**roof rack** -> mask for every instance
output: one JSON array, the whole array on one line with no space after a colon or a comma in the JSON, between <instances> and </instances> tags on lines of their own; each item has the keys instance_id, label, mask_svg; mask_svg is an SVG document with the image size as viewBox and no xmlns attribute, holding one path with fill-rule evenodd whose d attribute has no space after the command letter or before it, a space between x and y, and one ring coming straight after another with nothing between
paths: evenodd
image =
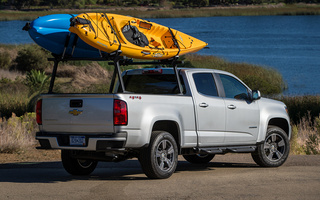
<instances>
[{"instance_id":1,"label":"roof rack","mask_svg":"<svg viewBox=\"0 0 320 200\"><path fill-rule=\"evenodd\" d=\"M109 93L112 93L115 83L116 78L118 75L119 85L122 93L126 93L127 91L125 89L124 83L121 75L121 71L120 66L137 65L170 65L173 67L175 75L177 80L177 84L179 89L179 94L183 94L183 89L176 65L184 63L182 61L178 61L179 56L176 56L172 58L165 60L161 60L141 62L134 62L133 59L129 59L124 56L120 56L121 52L122 53L121 49L116 51L98 58L76 58L68 56L62 55L58 55L52 54L54 58L48 58L48 61L53 61L54 63L49 89L48 93L50 94L53 93L53 89L56 75L58 66L61 61L85 61L83 60L90 61L109 61L108 65L114 65L114 71L109 91Z\"/></svg>"}]
</instances>

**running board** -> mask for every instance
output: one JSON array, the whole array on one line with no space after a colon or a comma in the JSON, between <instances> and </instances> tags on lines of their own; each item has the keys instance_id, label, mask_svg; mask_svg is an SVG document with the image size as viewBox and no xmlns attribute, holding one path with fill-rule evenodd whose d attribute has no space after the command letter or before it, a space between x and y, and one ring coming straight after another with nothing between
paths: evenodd
<instances>
[{"instance_id":1,"label":"running board","mask_svg":"<svg viewBox=\"0 0 320 200\"><path fill-rule=\"evenodd\" d=\"M247 153L254 152L256 150L256 146L231 146L229 147L224 147L206 148L198 148L198 152L200 153L213 154L217 154L232 153Z\"/></svg>"}]
</instances>

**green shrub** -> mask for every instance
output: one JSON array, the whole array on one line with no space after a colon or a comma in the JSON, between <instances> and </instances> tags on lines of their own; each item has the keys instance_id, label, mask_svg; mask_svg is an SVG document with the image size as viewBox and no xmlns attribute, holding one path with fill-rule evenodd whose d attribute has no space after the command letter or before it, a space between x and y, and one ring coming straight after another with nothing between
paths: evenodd
<instances>
[{"instance_id":1,"label":"green shrub","mask_svg":"<svg viewBox=\"0 0 320 200\"><path fill-rule=\"evenodd\" d=\"M317 119L315 118L319 116L320 110L320 96L315 96L308 95L304 96L286 96L278 97L277 99L283 102L287 105L290 117L292 121L292 123L297 124L304 117L310 115L311 119L312 120Z\"/></svg>"},{"instance_id":2,"label":"green shrub","mask_svg":"<svg viewBox=\"0 0 320 200\"><path fill-rule=\"evenodd\" d=\"M13 81L7 78L3 78L1 79L0 80L0 86L7 84L13 83L11 82Z\"/></svg>"},{"instance_id":3,"label":"green shrub","mask_svg":"<svg viewBox=\"0 0 320 200\"><path fill-rule=\"evenodd\" d=\"M29 72L27 72L26 81L27 86L29 87L29 99L30 99L27 105L27 111L30 112L34 112L34 110L36 103L39 98L41 93L45 91L48 87L49 79L50 77L46 75L44 74L46 73L36 70L33 69Z\"/></svg>"},{"instance_id":4,"label":"green shrub","mask_svg":"<svg viewBox=\"0 0 320 200\"><path fill-rule=\"evenodd\" d=\"M10 80L8 81L0 81L0 118L4 117L8 118L11 117L12 113L14 113L18 116L24 115L26 113L27 109L28 101L29 103L28 96L29 90L27 86L25 84L18 80L14 81L14 82ZM0 79L3 80L5 79Z\"/></svg>"},{"instance_id":5,"label":"green shrub","mask_svg":"<svg viewBox=\"0 0 320 200\"><path fill-rule=\"evenodd\" d=\"M25 47L18 51L18 54L15 60L17 70L24 71L31 71L32 69L44 71L48 65L49 63L47 59L49 55L46 51L37 45L26 45Z\"/></svg>"},{"instance_id":6,"label":"green shrub","mask_svg":"<svg viewBox=\"0 0 320 200\"><path fill-rule=\"evenodd\" d=\"M46 75L45 76L45 72L40 72L42 71L32 69L30 72L27 72L26 81L28 88L29 86L30 92L31 94L36 93L34 92L40 93L44 90L42 89L47 89L44 87L48 85L47 84L49 80L50 77Z\"/></svg>"},{"instance_id":7,"label":"green shrub","mask_svg":"<svg viewBox=\"0 0 320 200\"><path fill-rule=\"evenodd\" d=\"M81 9L85 7L85 0L74 0L73 5L75 8L80 9Z\"/></svg>"},{"instance_id":8,"label":"green shrub","mask_svg":"<svg viewBox=\"0 0 320 200\"><path fill-rule=\"evenodd\" d=\"M8 52L4 51L5 52L0 52L0 69L6 69L6 70L10 68L11 62L12 61L10 57L10 54Z\"/></svg>"},{"instance_id":9,"label":"green shrub","mask_svg":"<svg viewBox=\"0 0 320 200\"><path fill-rule=\"evenodd\" d=\"M5 117L7 118L11 116L13 112L14 113L15 113L19 116L20 116L27 112L27 107L29 102L27 94L20 93L8 94L1 94L0 92L0 117Z\"/></svg>"}]
</instances>

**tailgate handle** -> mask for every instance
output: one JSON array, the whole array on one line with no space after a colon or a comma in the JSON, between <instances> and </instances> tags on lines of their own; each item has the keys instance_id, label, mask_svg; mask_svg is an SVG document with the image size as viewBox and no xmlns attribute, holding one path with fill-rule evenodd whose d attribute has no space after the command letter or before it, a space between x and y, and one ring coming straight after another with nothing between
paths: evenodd
<instances>
[{"instance_id":1,"label":"tailgate handle","mask_svg":"<svg viewBox=\"0 0 320 200\"><path fill-rule=\"evenodd\" d=\"M81 100L77 99L75 100L70 100L70 107L79 108L83 106L83 100L79 99Z\"/></svg>"}]
</instances>

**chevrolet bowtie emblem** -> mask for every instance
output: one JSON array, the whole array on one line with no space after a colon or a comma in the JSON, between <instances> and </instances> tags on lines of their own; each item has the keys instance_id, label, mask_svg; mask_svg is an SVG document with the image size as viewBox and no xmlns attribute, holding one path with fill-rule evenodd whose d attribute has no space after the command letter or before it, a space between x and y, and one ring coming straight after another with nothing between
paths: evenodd
<instances>
[{"instance_id":1,"label":"chevrolet bowtie emblem","mask_svg":"<svg viewBox=\"0 0 320 200\"><path fill-rule=\"evenodd\" d=\"M77 116L81 114L82 114L83 111L76 109L72 109L74 110L70 110L69 113L70 114L75 115L73 116Z\"/></svg>"}]
</instances>

